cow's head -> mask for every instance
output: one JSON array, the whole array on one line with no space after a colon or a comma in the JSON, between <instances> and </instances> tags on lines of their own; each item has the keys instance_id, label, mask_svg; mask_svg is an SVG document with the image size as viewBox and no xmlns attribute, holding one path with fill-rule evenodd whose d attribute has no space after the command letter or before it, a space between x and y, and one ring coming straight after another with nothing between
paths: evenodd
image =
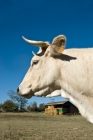
<instances>
[{"instance_id":1,"label":"cow's head","mask_svg":"<svg viewBox=\"0 0 93 140\"><path fill-rule=\"evenodd\" d=\"M24 37L22 37L26 42L32 45L39 46L40 48L38 53L36 54L33 53L34 55L31 61L31 64L29 69L24 78L22 82L19 86L17 90L18 93L22 96L29 98L35 94L36 92L40 92L40 94L44 95L44 96L51 93L52 92L57 89L60 89L60 76L61 78L60 66L57 58L61 55L65 47L66 39L67 38L63 35L60 35L56 37L53 39L51 46L48 42L36 41L29 40Z\"/></svg>"}]
</instances>

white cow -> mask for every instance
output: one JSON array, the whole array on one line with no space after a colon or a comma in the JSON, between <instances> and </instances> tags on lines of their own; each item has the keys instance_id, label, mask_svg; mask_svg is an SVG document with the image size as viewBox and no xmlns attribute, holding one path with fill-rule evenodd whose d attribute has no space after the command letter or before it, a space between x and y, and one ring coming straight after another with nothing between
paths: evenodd
<instances>
[{"instance_id":1,"label":"white cow","mask_svg":"<svg viewBox=\"0 0 93 140\"><path fill-rule=\"evenodd\" d=\"M49 96L56 96L60 95L65 98L69 98L78 108L81 114L88 120L92 123L93 123L93 48L85 49L65 49L64 51L66 41L66 37L63 35L59 35L53 39L51 46L48 42L36 41L29 40L24 37L23 38L24 40L30 44L40 47L40 51L35 55L34 53L34 56L31 61L31 65L29 69L22 82L17 90L20 95L29 98L32 96L47 96L49 93Z\"/></svg>"}]
</instances>

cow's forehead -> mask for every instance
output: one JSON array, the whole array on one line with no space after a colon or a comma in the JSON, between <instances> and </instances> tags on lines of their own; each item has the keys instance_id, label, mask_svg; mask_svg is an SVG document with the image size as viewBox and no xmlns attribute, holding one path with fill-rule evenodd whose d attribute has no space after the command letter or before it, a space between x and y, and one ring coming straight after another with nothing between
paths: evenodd
<instances>
[{"instance_id":1,"label":"cow's forehead","mask_svg":"<svg viewBox=\"0 0 93 140\"><path fill-rule=\"evenodd\" d=\"M41 56L36 55L32 57L31 61L38 60L40 60Z\"/></svg>"},{"instance_id":2,"label":"cow's forehead","mask_svg":"<svg viewBox=\"0 0 93 140\"><path fill-rule=\"evenodd\" d=\"M43 57L44 57L45 52L50 52L50 48L51 46L48 47L48 48L44 50L40 49L37 53L37 54L33 56L31 61L35 60L39 60Z\"/></svg>"}]
</instances>

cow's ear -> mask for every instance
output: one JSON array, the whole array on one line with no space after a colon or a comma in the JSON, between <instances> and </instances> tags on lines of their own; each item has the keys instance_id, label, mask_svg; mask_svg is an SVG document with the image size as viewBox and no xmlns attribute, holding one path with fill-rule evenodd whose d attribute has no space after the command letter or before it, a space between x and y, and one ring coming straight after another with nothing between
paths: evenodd
<instances>
[{"instance_id":1,"label":"cow's ear","mask_svg":"<svg viewBox=\"0 0 93 140\"><path fill-rule=\"evenodd\" d=\"M55 37L52 42L51 49L50 47L50 52L51 56L60 56L58 55L62 54L63 50L64 52L66 41L66 37L64 35L60 35L56 37Z\"/></svg>"}]
</instances>

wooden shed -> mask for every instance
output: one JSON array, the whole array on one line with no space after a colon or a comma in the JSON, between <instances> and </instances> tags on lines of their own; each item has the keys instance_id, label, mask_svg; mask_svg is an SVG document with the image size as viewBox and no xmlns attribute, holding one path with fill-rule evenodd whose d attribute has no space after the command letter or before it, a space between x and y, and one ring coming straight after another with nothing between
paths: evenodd
<instances>
[{"instance_id":1,"label":"wooden shed","mask_svg":"<svg viewBox=\"0 0 93 140\"><path fill-rule=\"evenodd\" d=\"M70 114L74 114L72 115L76 114L80 113L79 112L77 108L69 101L61 101L57 102L50 102L46 104L45 114L48 115L59 115Z\"/></svg>"}]
</instances>

